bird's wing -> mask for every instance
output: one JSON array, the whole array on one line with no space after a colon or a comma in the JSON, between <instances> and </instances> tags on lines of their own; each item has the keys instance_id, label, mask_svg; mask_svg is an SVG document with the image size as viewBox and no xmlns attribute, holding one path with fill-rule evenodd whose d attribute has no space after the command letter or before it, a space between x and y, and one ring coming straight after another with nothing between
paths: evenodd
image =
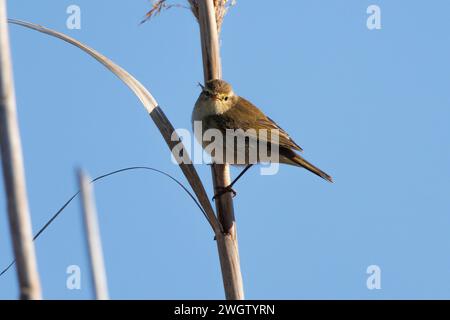
<instances>
[{"instance_id":1,"label":"bird's wing","mask_svg":"<svg viewBox=\"0 0 450 320\"><path fill-rule=\"evenodd\" d=\"M260 140L265 140L269 143L272 143L271 138L274 134L278 134L278 144L282 147L299 151L302 151L302 148L292 140L290 136L279 126L271 119L249 101L243 98L239 98L235 106L231 108L223 114L221 116L226 123L222 124L227 128L232 129L242 129L245 131L251 129L258 131L264 129L271 133L265 138L258 134L257 139ZM276 129L276 131L272 130Z\"/></svg>"}]
</instances>

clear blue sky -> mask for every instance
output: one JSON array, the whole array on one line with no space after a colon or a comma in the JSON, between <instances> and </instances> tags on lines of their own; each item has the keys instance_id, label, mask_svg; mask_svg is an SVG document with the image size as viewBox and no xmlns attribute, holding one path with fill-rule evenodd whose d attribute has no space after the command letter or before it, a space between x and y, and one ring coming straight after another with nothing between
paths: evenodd
<instances>
[{"instance_id":1,"label":"clear blue sky","mask_svg":"<svg viewBox=\"0 0 450 320\"><path fill-rule=\"evenodd\" d=\"M329 184L306 171L284 166L276 176L262 176L254 169L238 183L235 203L243 277L247 298L301 299L306 298L450 298L450 125L450 26L448 1L316 1L239 1L226 17L221 37L224 77L234 85L236 92L254 102L291 134L305 150L304 156L334 176L335 184ZM53 38L16 26L10 26L17 96L31 211L34 231L41 227L77 188L74 168L82 165L93 177L126 166L147 165L162 169L185 181L180 169L171 163L169 151L151 120L132 93L112 74L79 50ZM129 299L194 298L219 299L224 297L216 247L211 230L193 202L166 177L146 172L130 172L101 181L95 188L111 297ZM138 78L152 92L176 128L190 128L190 114L199 91L197 83L203 79L198 27L190 11L175 7L140 27L138 23L150 7L147 0L126 1L39 1L9 0L9 17L38 23L68 34L99 50ZM35 244L45 298L78 299L92 297L79 203L74 201ZM0 266L6 266L12 258L3 185L0 189ZM16 298L18 293L14 269L0 279L0 298ZM371 31L366 28L366 9L371 3L381 6L382 29ZM71 3L81 6L82 30L66 29L66 9ZM75 264L82 269L82 290L66 289L66 267ZM366 267L377 264L381 269L381 290L366 289ZM209 166L201 165L196 167L212 196Z\"/></svg>"}]
</instances>

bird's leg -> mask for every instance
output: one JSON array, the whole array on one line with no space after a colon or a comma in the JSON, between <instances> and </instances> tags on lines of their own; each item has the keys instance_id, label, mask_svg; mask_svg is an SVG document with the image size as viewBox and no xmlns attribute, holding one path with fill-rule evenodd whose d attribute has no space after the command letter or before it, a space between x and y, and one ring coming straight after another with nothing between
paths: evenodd
<instances>
[{"instance_id":1,"label":"bird's leg","mask_svg":"<svg viewBox=\"0 0 450 320\"><path fill-rule=\"evenodd\" d=\"M231 183L227 188L230 187L231 189L233 185L243 176L246 171L250 169L253 165L254 164L248 164L241 172Z\"/></svg>"},{"instance_id":2,"label":"bird's leg","mask_svg":"<svg viewBox=\"0 0 450 320\"><path fill-rule=\"evenodd\" d=\"M229 192L233 193L233 197L236 196L236 191L232 188L235 183L243 176L245 172L253 166L253 164L248 164L234 180L228 186L224 187L219 187L215 188L220 190L214 195L214 196L212 199L213 201L224 194Z\"/></svg>"}]
</instances>

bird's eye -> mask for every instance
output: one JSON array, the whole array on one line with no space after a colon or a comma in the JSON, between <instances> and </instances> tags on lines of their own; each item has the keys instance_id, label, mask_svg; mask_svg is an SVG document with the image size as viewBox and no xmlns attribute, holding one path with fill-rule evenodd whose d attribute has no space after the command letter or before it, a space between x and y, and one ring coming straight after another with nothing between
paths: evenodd
<instances>
[{"instance_id":1,"label":"bird's eye","mask_svg":"<svg viewBox=\"0 0 450 320\"><path fill-rule=\"evenodd\" d=\"M211 94L207 91L204 91L204 94L209 97L210 95Z\"/></svg>"},{"instance_id":2,"label":"bird's eye","mask_svg":"<svg viewBox=\"0 0 450 320\"><path fill-rule=\"evenodd\" d=\"M228 100L228 96L227 95L224 99L226 102Z\"/></svg>"}]
</instances>

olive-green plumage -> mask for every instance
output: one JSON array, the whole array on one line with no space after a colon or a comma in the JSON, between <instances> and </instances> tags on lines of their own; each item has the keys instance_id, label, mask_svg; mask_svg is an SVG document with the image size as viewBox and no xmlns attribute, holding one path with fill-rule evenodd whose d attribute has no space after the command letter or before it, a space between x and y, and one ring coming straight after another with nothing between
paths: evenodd
<instances>
[{"instance_id":1,"label":"olive-green plumage","mask_svg":"<svg viewBox=\"0 0 450 320\"><path fill-rule=\"evenodd\" d=\"M276 134L278 139L279 161L281 163L302 167L331 182L333 178L304 159L295 152L303 149L280 127L271 119L249 101L235 94L231 86L225 81L216 79L206 83L195 105L192 117L192 121L201 121L203 130L212 129L217 129L221 131L225 137L227 129L241 129L245 131L254 130L255 134L251 137L257 141L264 139L269 143L274 143L273 134ZM266 137L261 134L262 130L271 132ZM246 144L246 152L248 152L248 144ZM223 143L224 149L227 144Z\"/></svg>"}]
</instances>

